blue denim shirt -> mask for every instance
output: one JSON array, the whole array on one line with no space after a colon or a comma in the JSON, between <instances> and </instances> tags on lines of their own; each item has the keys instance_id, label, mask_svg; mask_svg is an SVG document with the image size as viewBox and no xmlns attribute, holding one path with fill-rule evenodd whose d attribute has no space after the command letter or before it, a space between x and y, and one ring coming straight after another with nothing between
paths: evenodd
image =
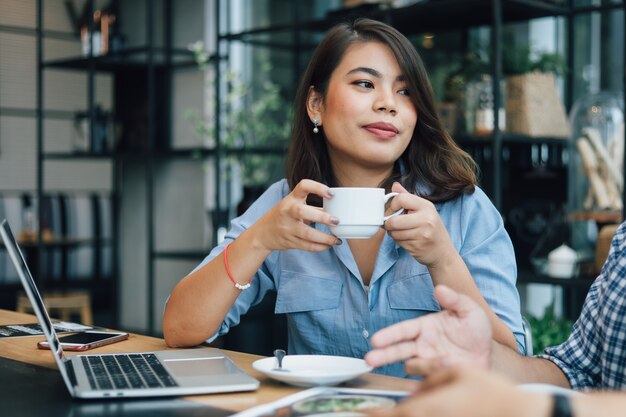
<instances>
[{"instance_id":1,"label":"blue denim shirt","mask_svg":"<svg viewBox=\"0 0 626 417\"><path fill-rule=\"evenodd\" d=\"M275 313L286 313L288 325L288 354L324 354L362 358L371 348L369 341L371 335L388 325L440 310L434 295L433 284L427 268L418 262L385 233L376 261L369 288L365 287L347 242L322 252L310 252L299 250L275 251L268 256L252 280L252 286L240 294L218 330L208 341L228 332L229 327L236 325L251 306L261 301L268 291L277 291ZM483 296L496 314L505 322L515 335L520 352L525 352L519 295L516 288L516 267L514 251L500 215L482 190L477 188L475 192L437 205L437 209L453 243L461 255ZM219 255L227 245L290 192L287 182L282 180L272 185L241 217L233 220L224 241L212 251L196 270ZM401 362L374 370L379 373L401 377L407 377ZM329 233L327 225L315 224L316 228Z\"/></svg>"}]
</instances>

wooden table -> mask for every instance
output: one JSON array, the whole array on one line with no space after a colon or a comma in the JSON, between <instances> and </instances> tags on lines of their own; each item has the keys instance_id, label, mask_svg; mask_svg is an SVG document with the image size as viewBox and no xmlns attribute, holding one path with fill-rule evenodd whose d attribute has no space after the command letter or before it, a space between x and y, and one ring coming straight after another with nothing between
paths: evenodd
<instances>
[{"instance_id":1,"label":"wooden table","mask_svg":"<svg viewBox=\"0 0 626 417\"><path fill-rule=\"evenodd\" d=\"M43 339L43 336L25 336L0 339L0 404L8 403L23 416L28 415L44 415L36 413L33 395L42 396L40 400L48 395L52 405L46 407L61 407L55 412L51 412L46 415L129 415L184 415L188 417L196 415L211 416L225 416L251 407L270 402L303 389L286 385L269 379L252 368L252 362L260 356L231 351L224 351L238 366L261 382L260 389L250 392L189 396L180 398L123 400L72 400L64 385L50 351L36 349L36 342ZM135 334L131 334L128 340L92 350L97 353L147 351L168 349L162 339ZM373 374L367 374L343 385L356 388L399 390L410 390L414 383L404 379ZM0 309L0 325L37 322L35 316ZM31 387L25 393L21 387ZM28 385L37 383L41 385Z\"/></svg>"}]
</instances>

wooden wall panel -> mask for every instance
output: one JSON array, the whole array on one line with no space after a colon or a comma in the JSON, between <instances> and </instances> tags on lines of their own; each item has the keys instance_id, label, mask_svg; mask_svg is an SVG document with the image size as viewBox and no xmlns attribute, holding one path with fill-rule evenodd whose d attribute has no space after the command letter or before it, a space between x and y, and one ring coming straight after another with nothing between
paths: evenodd
<instances>
[{"instance_id":1,"label":"wooden wall panel","mask_svg":"<svg viewBox=\"0 0 626 417\"><path fill-rule=\"evenodd\" d=\"M36 186L36 133L34 120L27 118L2 116L0 119L0 191L13 190L35 190Z\"/></svg>"},{"instance_id":2,"label":"wooden wall panel","mask_svg":"<svg viewBox=\"0 0 626 417\"><path fill-rule=\"evenodd\" d=\"M36 41L34 37L11 33L0 32L0 108L4 107L17 108L27 108L34 109L36 105Z\"/></svg>"}]
</instances>

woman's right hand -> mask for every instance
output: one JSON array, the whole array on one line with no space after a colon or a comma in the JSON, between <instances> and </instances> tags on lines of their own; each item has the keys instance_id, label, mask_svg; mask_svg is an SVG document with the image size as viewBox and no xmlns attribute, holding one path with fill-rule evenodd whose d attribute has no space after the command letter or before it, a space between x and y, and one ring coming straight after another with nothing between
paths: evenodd
<instances>
[{"instance_id":1,"label":"woman's right hand","mask_svg":"<svg viewBox=\"0 0 626 417\"><path fill-rule=\"evenodd\" d=\"M332 195L329 187L316 181L304 179L297 184L292 191L248 229L255 234L255 240L266 250L271 251L278 250L297 249L315 252L320 252L342 242L333 235L325 233L310 226L310 222L321 223L331 226L338 224L338 219L331 216L320 208L307 205L306 201L309 194L314 194L324 198L330 198Z\"/></svg>"}]
</instances>

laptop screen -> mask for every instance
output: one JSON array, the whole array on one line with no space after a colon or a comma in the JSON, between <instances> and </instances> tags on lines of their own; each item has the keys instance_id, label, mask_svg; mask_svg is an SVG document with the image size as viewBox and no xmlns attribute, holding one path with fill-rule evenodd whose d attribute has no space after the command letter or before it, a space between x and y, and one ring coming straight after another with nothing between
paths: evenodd
<instances>
[{"instance_id":1,"label":"laptop screen","mask_svg":"<svg viewBox=\"0 0 626 417\"><path fill-rule=\"evenodd\" d=\"M64 353L44 304L41 296L23 256L6 219L4 219L0 225L0 232L13 264L16 269L26 293L30 301L53 354L65 382L69 390L73 392L73 387L69 379L64 361L65 357Z\"/></svg>"}]
</instances>

